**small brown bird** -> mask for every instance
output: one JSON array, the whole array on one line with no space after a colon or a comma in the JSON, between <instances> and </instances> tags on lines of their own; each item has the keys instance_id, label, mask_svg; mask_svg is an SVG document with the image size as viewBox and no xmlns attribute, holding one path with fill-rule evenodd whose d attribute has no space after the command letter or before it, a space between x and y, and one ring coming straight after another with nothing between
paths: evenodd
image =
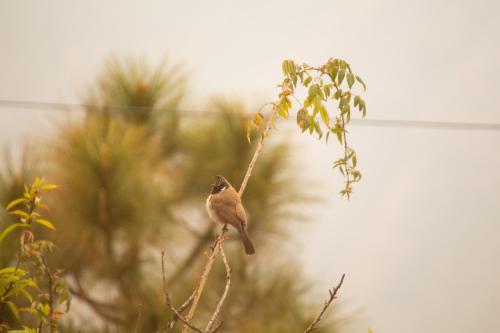
<instances>
[{"instance_id":1,"label":"small brown bird","mask_svg":"<svg viewBox=\"0 0 500 333\"><path fill-rule=\"evenodd\" d=\"M242 239L246 254L249 255L256 253L254 247L247 233L247 221L245 211L238 193L223 176L219 175L215 177L215 182L211 185L212 189L210 194L207 199L206 204L207 209L210 219L222 225L226 228L228 223L233 226L239 231Z\"/></svg>"}]
</instances>

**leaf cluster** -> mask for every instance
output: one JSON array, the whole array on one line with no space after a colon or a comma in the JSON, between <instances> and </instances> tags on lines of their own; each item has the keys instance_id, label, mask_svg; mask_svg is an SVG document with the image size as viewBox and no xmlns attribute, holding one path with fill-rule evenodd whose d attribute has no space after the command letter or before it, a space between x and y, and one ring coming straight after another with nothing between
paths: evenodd
<instances>
[{"instance_id":1,"label":"leaf cluster","mask_svg":"<svg viewBox=\"0 0 500 333\"><path fill-rule=\"evenodd\" d=\"M62 271L51 272L45 258L46 254L52 251L54 246L52 242L35 239L36 228L33 226L38 225L48 230L55 230L53 223L41 216L40 209L48 210L48 206L42 201L43 192L58 188L55 184L45 183L43 179L37 177L30 186L24 186L24 192L22 197L13 200L7 204L6 209L9 214L17 217L18 221L7 226L0 234L0 242L5 238L12 235L17 229L22 230L19 236L19 248L16 265L0 269L0 307L3 303L14 319L7 323L0 320L0 325L24 328L18 332L29 332L33 329L26 325L21 325L22 322L31 323L38 319L37 327L40 333L43 326L47 325L47 331L57 332L57 320L70 309L71 295L67 286L61 275ZM55 310L55 303L65 305L66 311ZM33 316L25 318L20 315L21 313ZM47 288L42 287L47 283ZM23 296L22 300L18 296Z\"/></svg>"},{"instance_id":2,"label":"leaf cluster","mask_svg":"<svg viewBox=\"0 0 500 333\"><path fill-rule=\"evenodd\" d=\"M349 197L352 192L352 184L361 180L361 174L357 167L356 153L353 148L348 145L347 138L348 131L347 127L351 120L351 110L358 110L363 119L366 115L366 103L359 93L354 90L356 84L366 91L366 86L361 77L353 72L350 65L344 60L331 58L320 67L313 67L307 64L299 65L292 60L284 60L282 64L283 80L278 86L280 90L277 101L268 104L273 106L273 117L276 113L280 119L288 119L291 111L295 104L297 108L296 121L302 133L307 131L311 134L317 134L319 140L324 137L327 143L330 135L334 135L344 151L344 157L336 161L333 166L339 170L345 180L345 185L340 193ZM252 128L259 129L265 124L264 115L259 111L254 116L247 132L247 139ZM306 94L300 99L297 91L298 87L306 90Z\"/></svg>"}]
</instances>

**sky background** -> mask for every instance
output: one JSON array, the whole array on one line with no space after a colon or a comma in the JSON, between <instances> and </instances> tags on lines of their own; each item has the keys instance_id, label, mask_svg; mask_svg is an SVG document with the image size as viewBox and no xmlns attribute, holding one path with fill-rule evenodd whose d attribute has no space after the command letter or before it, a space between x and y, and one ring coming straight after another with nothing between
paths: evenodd
<instances>
[{"instance_id":1,"label":"sky background","mask_svg":"<svg viewBox=\"0 0 500 333\"><path fill-rule=\"evenodd\" d=\"M317 65L332 57L346 58L367 84L368 118L489 123L500 123L500 114L495 98L499 90L500 64L500 3L496 1L399 1L393 0L337 1L47 1L0 0L0 99L57 102L78 102L101 68L104 60L112 54L142 56L156 64L164 57L182 64L191 78L188 99L202 103L214 95L245 99L250 103L272 100L281 77L281 61L286 58ZM359 314L354 332L365 332L368 325L377 333L455 332L500 332L500 182L499 131L354 126L351 131L351 143L357 150L360 167L364 177L349 202L337 196L342 181L331 169L331 163L340 152L336 144L325 145L308 136L286 136L298 145L296 160L303 168L303 176L318 185L313 190L325 197L325 204L310 207L312 224L295 227L304 269L311 280L316 281L314 292L320 305L327 289L337 282L342 272L348 274L341 292L342 304ZM46 135L48 113L33 110L1 108L0 113L0 143L16 146L26 139ZM286 133L291 130L281 126L276 133Z\"/></svg>"}]
</instances>

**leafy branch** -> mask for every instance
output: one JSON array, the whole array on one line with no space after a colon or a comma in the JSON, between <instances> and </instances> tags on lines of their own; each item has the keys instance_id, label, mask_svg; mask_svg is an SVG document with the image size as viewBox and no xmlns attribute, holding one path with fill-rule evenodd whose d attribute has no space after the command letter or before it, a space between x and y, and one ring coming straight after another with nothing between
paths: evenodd
<instances>
[{"instance_id":1,"label":"leafy branch","mask_svg":"<svg viewBox=\"0 0 500 333\"><path fill-rule=\"evenodd\" d=\"M288 119L293 105L292 98L300 105L297 114L297 123L302 132L316 133L320 140L326 130L325 139L328 143L329 135L334 134L344 150L344 157L336 161L333 166L341 172L345 179L345 185L341 193L349 198L352 191L352 184L361 180L361 173L356 169L357 159L355 151L347 143L347 127L351 118L351 104L353 109L357 108L364 118L366 114L366 103L360 96L353 93L352 89L356 81L365 91L366 87L361 78L352 71L348 63L340 59L331 59L320 67L312 67L306 64L300 66L291 60L285 60L282 65L284 80L277 86L281 89L277 101L265 104L254 116L247 129L247 138L249 142L252 128L259 130L264 127L238 192L239 196L242 197L250 178L265 141L277 118ZM190 308L188 314L184 318L181 312L173 307L167 292L162 255L162 270L164 281L166 304L173 314L173 318L167 328L170 333L175 326L175 320L180 319L184 324L182 333L187 333L189 329L202 333L208 333L215 332L220 326L222 322L212 331L211 328L220 311L229 289L230 283L230 269L222 249L223 244L227 230L223 229L211 247L206 264L199 281L192 294L184 304L189 304ZM223 293L210 320L204 331L191 323L216 256L220 252L227 270L227 282ZM317 318L305 332L313 330L334 298L344 279L343 275L340 284L330 292L331 297ZM295 95L299 83L307 90L307 96L302 101ZM266 122L261 110L268 105L272 106L272 111ZM328 102L335 103L337 112L328 111Z\"/></svg>"},{"instance_id":2,"label":"leafy branch","mask_svg":"<svg viewBox=\"0 0 500 333\"><path fill-rule=\"evenodd\" d=\"M345 180L345 185L340 194L350 197L352 190L352 185L361 179L361 174L357 167L357 159L355 150L349 146L347 139L348 131L347 127L351 119L351 110L357 109L363 118L366 116L366 103L362 97L354 91L356 83L366 90L366 86L361 77L353 72L350 65L343 59L329 59L325 64L319 67L313 67L307 64L298 65L292 60L285 60L282 64L284 79L278 86L280 90L278 101L270 103L273 107L273 116L275 112L281 119L288 119L294 103L298 105L296 116L297 123L302 133L307 131L311 134L316 133L319 139L325 138L327 143L330 136L335 135L344 152L343 157L334 162L333 167L338 169ZM247 139L250 139L251 128L260 129L264 123L264 117L259 110L254 116L247 131ZM307 91L306 96L300 99L296 91L301 87ZM335 105L334 112L330 106Z\"/></svg>"},{"instance_id":3,"label":"leafy branch","mask_svg":"<svg viewBox=\"0 0 500 333\"><path fill-rule=\"evenodd\" d=\"M61 270L52 271L48 266L45 254L53 249L53 243L43 240L35 240L34 225L39 225L50 230L56 230L51 221L44 219L39 212L40 207L48 211L48 206L42 203L42 195L44 191L56 189L57 185L45 184L43 179L37 177L31 186L25 186L23 196L10 202L6 207L9 214L19 217L19 221L8 226L0 234L0 242L6 237L13 233L16 229L23 229L20 236L20 245L15 267L7 267L0 270L0 303L5 303L16 319L20 321L20 311L35 314L40 321L36 332L42 332L44 325L48 325L48 332L53 333L57 332L57 319L65 313L55 309L56 304L66 304L66 312L68 311L71 299L68 287L60 276ZM18 305L11 299L21 294L29 302L30 307L18 308ZM41 287L44 275L46 277L47 287L47 292L42 292ZM34 332L34 329L24 326L22 332ZM20 268L25 262L32 265L27 265L28 269ZM33 294L33 290L40 290L40 294Z\"/></svg>"}]
</instances>

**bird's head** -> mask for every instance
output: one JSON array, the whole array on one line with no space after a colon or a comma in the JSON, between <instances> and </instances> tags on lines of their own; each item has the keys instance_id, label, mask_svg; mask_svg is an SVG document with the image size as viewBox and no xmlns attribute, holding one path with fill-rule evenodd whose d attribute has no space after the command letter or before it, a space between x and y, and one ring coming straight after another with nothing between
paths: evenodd
<instances>
[{"instance_id":1,"label":"bird's head","mask_svg":"<svg viewBox=\"0 0 500 333\"><path fill-rule=\"evenodd\" d=\"M219 193L224 190L231 185L229 183L223 176L219 175L216 175L214 179L214 183L212 184L211 185L211 194L215 194Z\"/></svg>"}]
</instances>

